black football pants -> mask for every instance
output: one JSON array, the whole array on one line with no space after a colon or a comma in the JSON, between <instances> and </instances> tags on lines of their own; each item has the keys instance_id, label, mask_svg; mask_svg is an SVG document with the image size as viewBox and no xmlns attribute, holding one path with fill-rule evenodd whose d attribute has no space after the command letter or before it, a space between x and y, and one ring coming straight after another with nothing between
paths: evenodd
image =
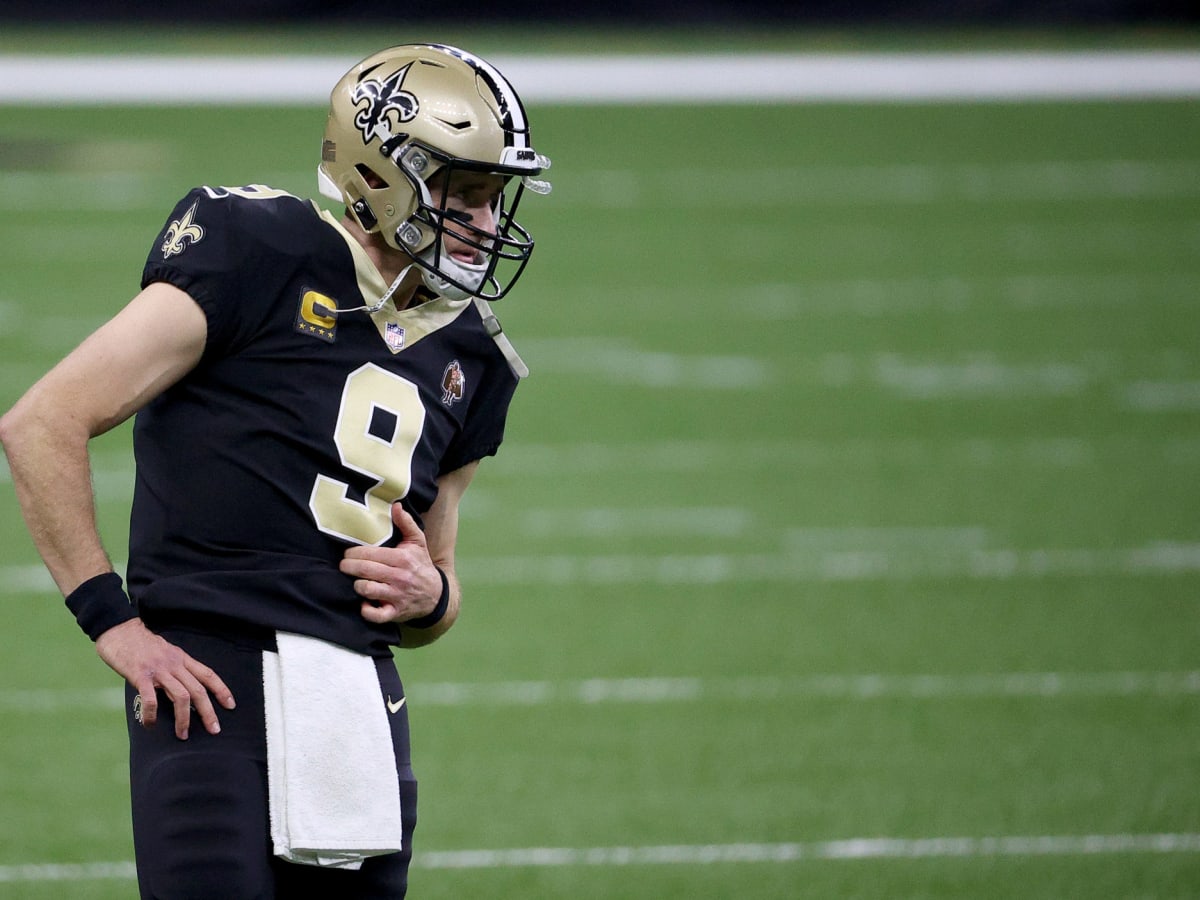
<instances>
[{"instance_id":1,"label":"black football pants","mask_svg":"<svg viewBox=\"0 0 1200 900\"><path fill-rule=\"evenodd\" d=\"M193 657L213 668L235 694L236 710L217 709L222 731L216 736L207 733L194 713L187 741L175 738L172 703L159 691L158 723L148 730L135 721L132 710L134 690L127 686L131 790L135 851L141 900L288 900L313 896L353 900L372 898L395 900L405 897L416 815L416 784L411 769L407 704L390 716L400 786L403 833L403 852L368 858L357 872L289 863L274 856L270 839L262 674L262 642L221 637L192 631L172 630L161 634ZM377 666L382 693L395 701L404 695L400 679L391 659L378 659Z\"/></svg>"}]
</instances>

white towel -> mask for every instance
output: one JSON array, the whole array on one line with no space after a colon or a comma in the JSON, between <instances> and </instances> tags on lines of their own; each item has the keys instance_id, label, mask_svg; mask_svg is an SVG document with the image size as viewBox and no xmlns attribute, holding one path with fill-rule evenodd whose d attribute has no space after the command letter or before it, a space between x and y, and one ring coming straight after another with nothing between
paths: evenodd
<instances>
[{"instance_id":1,"label":"white towel","mask_svg":"<svg viewBox=\"0 0 1200 900\"><path fill-rule=\"evenodd\" d=\"M264 651L263 662L271 830L275 855L296 863L357 869L366 857L400 851L402 831L398 779L388 719L373 659L319 639L279 632L276 652Z\"/></svg>"}]
</instances>

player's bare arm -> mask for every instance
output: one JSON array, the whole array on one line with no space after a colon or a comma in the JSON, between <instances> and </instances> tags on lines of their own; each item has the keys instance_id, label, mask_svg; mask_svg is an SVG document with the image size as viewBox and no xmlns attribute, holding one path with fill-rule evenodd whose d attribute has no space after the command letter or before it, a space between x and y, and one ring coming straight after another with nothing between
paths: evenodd
<instances>
[{"instance_id":1,"label":"player's bare arm","mask_svg":"<svg viewBox=\"0 0 1200 900\"><path fill-rule=\"evenodd\" d=\"M479 465L477 460L439 478L437 499L424 517L424 532L399 503L392 505L393 519L402 537L396 547L374 547L358 546L348 549L340 566L342 572L355 578L355 591L364 598L362 616L377 623L393 621L403 623L429 615L438 603L443 587L438 568L445 574L449 600L445 614L431 627L403 629L402 647L410 648L429 644L448 631L457 618L460 606L461 590L455 571L455 549L457 540L459 504Z\"/></svg>"},{"instance_id":2,"label":"player's bare arm","mask_svg":"<svg viewBox=\"0 0 1200 900\"><path fill-rule=\"evenodd\" d=\"M195 366L204 348L207 325L202 311L184 291L158 282L139 293L121 312L94 333L29 390L0 421L0 437L7 453L16 495L34 541L59 589L67 596L86 580L112 569L97 529L87 441L119 424ZM154 687L160 687L176 704L176 734L184 738L193 705L209 731L219 730L209 692L228 708L234 703L228 689L215 674L147 630L136 618L108 630L97 638L97 653L140 692L145 701L144 724L153 725L157 714Z\"/></svg>"}]
</instances>

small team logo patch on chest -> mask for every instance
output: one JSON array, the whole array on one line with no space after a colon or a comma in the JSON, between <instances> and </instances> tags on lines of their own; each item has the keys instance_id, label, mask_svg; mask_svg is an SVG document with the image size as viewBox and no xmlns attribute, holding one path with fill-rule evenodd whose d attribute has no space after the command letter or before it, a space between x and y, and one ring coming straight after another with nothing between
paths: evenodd
<instances>
[{"instance_id":1,"label":"small team logo patch on chest","mask_svg":"<svg viewBox=\"0 0 1200 900\"><path fill-rule=\"evenodd\" d=\"M457 360L453 360L446 367L443 374L441 385L443 393L442 401L447 407L451 407L457 402L463 399L466 388L466 380L461 365Z\"/></svg>"}]
</instances>

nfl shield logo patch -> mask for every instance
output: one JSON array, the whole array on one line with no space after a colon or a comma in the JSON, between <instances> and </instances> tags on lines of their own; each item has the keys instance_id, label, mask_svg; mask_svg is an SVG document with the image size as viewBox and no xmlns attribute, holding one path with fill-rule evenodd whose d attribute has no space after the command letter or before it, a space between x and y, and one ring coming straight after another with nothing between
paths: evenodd
<instances>
[{"instance_id":1,"label":"nfl shield logo patch","mask_svg":"<svg viewBox=\"0 0 1200 900\"><path fill-rule=\"evenodd\" d=\"M386 326L384 335L386 344L393 353L399 352L404 347L405 341L405 329L398 324L389 322Z\"/></svg>"}]
</instances>

